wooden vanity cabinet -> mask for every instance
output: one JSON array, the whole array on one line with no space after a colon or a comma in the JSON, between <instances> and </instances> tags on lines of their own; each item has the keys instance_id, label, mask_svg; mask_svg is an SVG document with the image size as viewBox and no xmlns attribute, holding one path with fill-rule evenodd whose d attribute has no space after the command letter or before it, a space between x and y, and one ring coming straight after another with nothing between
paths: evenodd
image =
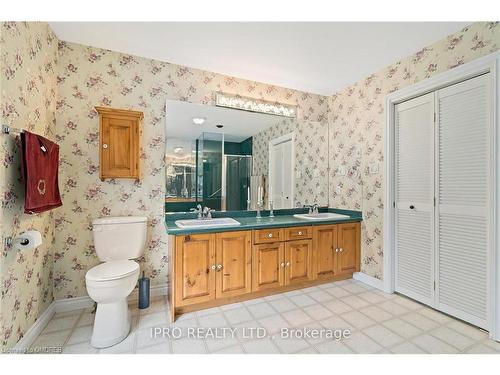
<instances>
[{"instance_id":1,"label":"wooden vanity cabinet","mask_svg":"<svg viewBox=\"0 0 500 375\"><path fill-rule=\"evenodd\" d=\"M253 268L252 272L253 276L253 291L258 291L275 288L282 286L294 285L306 282L314 279L313 264L313 252L312 242L309 238L312 236L311 227L298 227L296 228L266 229L260 230L254 230L254 253Z\"/></svg>"},{"instance_id":2,"label":"wooden vanity cabinet","mask_svg":"<svg viewBox=\"0 0 500 375\"><path fill-rule=\"evenodd\" d=\"M336 272L335 255L337 240L337 225L322 225L313 227L313 247L315 250L314 266L315 270L314 270L317 279L329 279L333 278Z\"/></svg>"},{"instance_id":3,"label":"wooden vanity cabinet","mask_svg":"<svg viewBox=\"0 0 500 375\"><path fill-rule=\"evenodd\" d=\"M175 265L174 269L175 287L175 306L181 306L205 302L215 299L215 254L215 234L194 234L176 237L175 252Z\"/></svg>"},{"instance_id":4,"label":"wooden vanity cabinet","mask_svg":"<svg viewBox=\"0 0 500 375\"><path fill-rule=\"evenodd\" d=\"M175 257L175 306L183 306L211 301L217 298L228 298L251 292L251 231L239 231L237 232L225 232L209 234L200 234L180 236L176 236Z\"/></svg>"},{"instance_id":5,"label":"wooden vanity cabinet","mask_svg":"<svg viewBox=\"0 0 500 375\"><path fill-rule=\"evenodd\" d=\"M277 242L284 241L285 232L283 228L271 228L267 229L253 230L254 244L273 243Z\"/></svg>"},{"instance_id":6,"label":"wooden vanity cabinet","mask_svg":"<svg viewBox=\"0 0 500 375\"><path fill-rule=\"evenodd\" d=\"M251 292L252 288L252 254L251 231L238 231L236 232L222 232L216 234L216 272L215 276L216 290L216 298L223 298L232 297Z\"/></svg>"},{"instance_id":7,"label":"wooden vanity cabinet","mask_svg":"<svg viewBox=\"0 0 500 375\"><path fill-rule=\"evenodd\" d=\"M313 248L311 240L296 240L296 241L285 242L285 276L284 274L285 285L291 285L300 284L314 279L313 266Z\"/></svg>"},{"instance_id":8,"label":"wooden vanity cabinet","mask_svg":"<svg viewBox=\"0 0 500 375\"><path fill-rule=\"evenodd\" d=\"M360 223L346 223L342 224L315 226L313 230L313 246L316 256L314 262L316 277L319 279L330 279L346 275L349 275L360 270Z\"/></svg>"},{"instance_id":9,"label":"wooden vanity cabinet","mask_svg":"<svg viewBox=\"0 0 500 375\"><path fill-rule=\"evenodd\" d=\"M101 180L108 178L117 178L140 179L140 139L139 135L140 127L140 123L143 118L142 112L104 107L94 107L100 116L100 138L99 142L100 168L100 176Z\"/></svg>"},{"instance_id":10,"label":"wooden vanity cabinet","mask_svg":"<svg viewBox=\"0 0 500 375\"><path fill-rule=\"evenodd\" d=\"M280 242L276 242L269 244L258 244L254 245L252 274L253 280L252 287L253 291L261 291L267 289L276 288L285 284L284 276L285 272L284 245Z\"/></svg>"},{"instance_id":11,"label":"wooden vanity cabinet","mask_svg":"<svg viewBox=\"0 0 500 375\"><path fill-rule=\"evenodd\" d=\"M338 253L336 253L336 275L348 275L360 271L360 223L346 223L337 225L337 243Z\"/></svg>"},{"instance_id":12,"label":"wooden vanity cabinet","mask_svg":"<svg viewBox=\"0 0 500 375\"><path fill-rule=\"evenodd\" d=\"M346 223L330 225L311 225L303 227L266 229L172 236L169 237L169 252L171 259L169 277L169 296L173 321L177 314L245 300L334 280L338 280L351 277L353 272L359 271L360 263L360 223Z\"/></svg>"}]
</instances>

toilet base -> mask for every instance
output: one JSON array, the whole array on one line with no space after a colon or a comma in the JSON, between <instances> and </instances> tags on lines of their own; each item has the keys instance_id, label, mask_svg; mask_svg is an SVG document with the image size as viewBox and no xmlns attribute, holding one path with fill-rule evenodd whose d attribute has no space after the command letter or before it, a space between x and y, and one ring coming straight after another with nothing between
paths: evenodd
<instances>
[{"instance_id":1,"label":"toilet base","mask_svg":"<svg viewBox=\"0 0 500 375\"><path fill-rule=\"evenodd\" d=\"M98 303L95 318L91 342L91 346L98 348L104 348L112 346L124 340L129 335L131 324L131 319L126 297L125 299L110 303Z\"/></svg>"}]
</instances>

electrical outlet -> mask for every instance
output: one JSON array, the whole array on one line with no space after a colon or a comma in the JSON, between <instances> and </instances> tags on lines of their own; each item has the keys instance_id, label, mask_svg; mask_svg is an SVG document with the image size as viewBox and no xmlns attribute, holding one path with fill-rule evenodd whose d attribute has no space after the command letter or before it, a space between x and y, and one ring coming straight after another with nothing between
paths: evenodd
<instances>
[{"instance_id":1,"label":"electrical outlet","mask_svg":"<svg viewBox=\"0 0 500 375\"><path fill-rule=\"evenodd\" d=\"M372 174L378 174L379 172L379 164L377 163L371 163L369 166L369 173Z\"/></svg>"}]
</instances>

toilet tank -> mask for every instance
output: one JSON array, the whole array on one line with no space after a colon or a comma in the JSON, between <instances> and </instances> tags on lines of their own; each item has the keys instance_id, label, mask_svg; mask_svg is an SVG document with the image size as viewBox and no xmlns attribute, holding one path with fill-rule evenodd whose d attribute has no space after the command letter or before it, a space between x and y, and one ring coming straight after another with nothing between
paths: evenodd
<instances>
[{"instance_id":1,"label":"toilet tank","mask_svg":"<svg viewBox=\"0 0 500 375\"><path fill-rule=\"evenodd\" d=\"M95 249L98 257L101 261L105 261L134 259L140 257L144 252L146 242L147 230L147 217L125 216L127 217L106 217L92 220L92 229Z\"/></svg>"}]
</instances>

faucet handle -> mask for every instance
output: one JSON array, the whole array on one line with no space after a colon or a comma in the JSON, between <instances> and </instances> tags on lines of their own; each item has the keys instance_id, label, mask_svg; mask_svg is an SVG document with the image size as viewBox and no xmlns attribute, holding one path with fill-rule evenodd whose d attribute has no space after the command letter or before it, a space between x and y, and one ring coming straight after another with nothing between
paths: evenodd
<instances>
[{"instance_id":1,"label":"faucet handle","mask_svg":"<svg viewBox=\"0 0 500 375\"><path fill-rule=\"evenodd\" d=\"M201 219L202 217L202 208L200 204L199 204L195 207L197 208L192 208L189 210L195 213L198 213L198 219Z\"/></svg>"}]
</instances>

